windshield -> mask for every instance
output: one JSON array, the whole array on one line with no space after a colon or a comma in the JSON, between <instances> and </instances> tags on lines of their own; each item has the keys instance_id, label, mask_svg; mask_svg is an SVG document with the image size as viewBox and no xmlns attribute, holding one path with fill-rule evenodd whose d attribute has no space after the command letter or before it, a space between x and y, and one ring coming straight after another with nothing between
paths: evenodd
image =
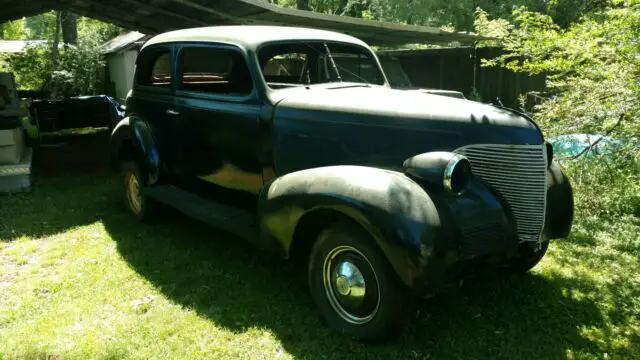
<instances>
[{"instance_id":1,"label":"windshield","mask_svg":"<svg viewBox=\"0 0 640 360\"><path fill-rule=\"evenodd\" d=\"M404 89L408 89L413 87L413 86L408 76L404 70L401 63L397 58L390 56L386 56L382 55L384 56L379 56L379 60L383 68L388 79L389 83L392 88Z\"/></svg>"},{"instance_id":2,"label":"windshield","mask_svg":"<svg viewBox=\"0 0 640 360\"><path fill-rule=\"evenodd\" d=\"M384 85L385 81L381 71L372 54L364 48L354 45L329 43L318 41L316 42L301 42L269 45L264 47L259 51L258 56L262 72L267 83L272 88L282 88L315 84L339 82L350 82L379 85Z\"/></svg>"}]
</instances>

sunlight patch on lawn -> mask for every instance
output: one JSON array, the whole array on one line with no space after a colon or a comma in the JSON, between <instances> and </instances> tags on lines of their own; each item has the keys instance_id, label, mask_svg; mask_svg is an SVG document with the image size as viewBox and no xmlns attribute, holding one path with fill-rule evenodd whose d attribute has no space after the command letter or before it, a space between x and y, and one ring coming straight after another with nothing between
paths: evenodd
<instances>
[{"instance_id":1,"label":"sunlight patch on lawn","mask_svg":"<svg viewBox=\"0 0 640 360\"><path fill-rule=\"evenodd\" d=\"M196 355L200 357L246 357L256 353L255 340L260 342L259 355L265 358L283 357L285 354L281 345L267 329L252 327L241 333L223 328L203 318L194 311L179 305L168 299L144 278L139 275L118 255L115 244L100 222L78 227L64 233L29 241L15 242L10 250L3 251L0 266L3 269L26 253L33 257L26 266L33 268L35 273L26 272L26 268L19 269L5 291L0 309L0 335L2 339L0 353L12 357L40 357L46 355L60 356L64 358L127 357L145 358L156 357L190 358Z\"/></svg>"},{"instance_id":2,"label":"sunlight patch on lawn","mask_svg":"<svg viewBox=\"0 0 640 360\"><path fill-rule=\"evenodd\" d=\"M396 343L378 348L355 342L324 327L314 309L302 272L287 270L285 265L223 233L176 214L155 223L138 223L119 206L116 179L69 177L40 184L33 193L1 199L0 215L10 220L0 225L0 358L37 359L56 356L62 359L110 358L225 359L240 358L263 359L291 358L410 359L446 358L493 359L573 358L577 359L640 358L640 271L640 225L637 220L623 218L613 223L578 217L570 239L553 242L546 258L528 275L496 274L487 279L471 279L424 302L415 321Z\"/></svg>"}]
</instances>

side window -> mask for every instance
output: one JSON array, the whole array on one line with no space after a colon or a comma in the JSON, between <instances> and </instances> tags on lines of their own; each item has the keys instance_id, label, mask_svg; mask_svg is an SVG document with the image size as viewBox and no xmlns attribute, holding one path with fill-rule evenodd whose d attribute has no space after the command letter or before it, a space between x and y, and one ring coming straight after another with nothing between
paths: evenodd
<instances>
[{"instance_id":1,"label":"side window","mask_svg":"<svg viewBox=\"0 0 640 360\"><path fill-rule=\"evenodd\" d=\"M253 89L251 74L244 58L240 52L229 49L202 47L187 47L182 49L180 56L180 75L179 88L183 90L213 94L228 95L248 95Z\"/></svg>"},{"instance_id":2,"label":"side window","mask_svg":"<svg viewBox=\"0 0 640 360\"><path fill-rule=\"evenodd\" d=\"M137 76L137 82L139 85L166 88L170 88L172 77L171 71L172 59L171 53L169 49L162 49L148 54L142 58L140 63L138 64L139 68Z\"/></svg>"}]
</instances>

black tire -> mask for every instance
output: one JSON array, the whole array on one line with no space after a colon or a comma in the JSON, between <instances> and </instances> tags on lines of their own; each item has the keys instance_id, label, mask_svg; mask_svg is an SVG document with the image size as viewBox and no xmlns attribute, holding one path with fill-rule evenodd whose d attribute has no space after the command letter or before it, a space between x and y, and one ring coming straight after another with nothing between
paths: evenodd
<instances>
[{"instance_id":1,"label":"black tire","mask_svg":"<svg viewBox=\"0 0 640 360\"><path fill-rule=\"evenodd\" d=\"M308 274L311 295L328 326L347 335L362 341L378 343L387 341L399 336L407 324L416 314L416 299L400 281L383 254L368 233L355 224L345 223L337 223L322 232L315 243L310 256ZM353 287L344 284L356 284L343 275L341 280L333 274L346 266L355 266L364 281L364 285ZM340 294L339 287L344 292L349 290L349 294ZM364 287L364 292L358 291ZM352 280L357 277L352 275Z\"/></svg>"},{"instance_id":2,"label":"black tire","mask_svg":"<svg viewBox=\"0 0 640 360\"><path fill-rule=\"evenodd\" d=\"M143 221L149 220L153 218L158 214L161 204L145 195L142 193L142 189L146 184L143 173L138 164L132 161L127 161L122 164L121 169L121 176L122 194L124 203L129 212L135 216L138 220ZM138 196L135 197L138 199L135 203L132 198L135 194L131 194L131 189L129 183L132 179L133 176L138 185Z\"/></svg>"},{"instance_id":3,"label":"black tire","mask_svg":"<svg viewBox=\"0 0 640 360\"><path fill-rule=\"evenodd\" d=\"M520 244L517 256L511 260L510 268L517 272L522 273L526 273L532 269L542 260L546 253L549 245L549 241L545 241L537 248L529 244L524 243Z\"/></svg>"}]
</instances>

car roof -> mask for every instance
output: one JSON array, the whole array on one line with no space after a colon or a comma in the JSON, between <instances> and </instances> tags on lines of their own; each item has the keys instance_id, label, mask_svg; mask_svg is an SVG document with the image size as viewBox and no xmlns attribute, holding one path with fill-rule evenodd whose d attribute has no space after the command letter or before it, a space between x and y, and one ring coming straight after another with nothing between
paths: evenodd
<instances>
[{"instance_id":1,"label":"car roof","mask_svg":"<svg viewBox=\"0 0 640 360\"><path fill-rule=\"evenodd\" d=\"M254 50L261 44L277 41L294 40L325 41L357 44L368 48L367 44L357 38L347 35L335 32L308 28L279 26L241 25L233 26L218 26L194 28L172 31L155 36L146 43L143 48L156 44L186 42L215 42L235 44L245 48Z\"/></svg>"}]
</instances>

